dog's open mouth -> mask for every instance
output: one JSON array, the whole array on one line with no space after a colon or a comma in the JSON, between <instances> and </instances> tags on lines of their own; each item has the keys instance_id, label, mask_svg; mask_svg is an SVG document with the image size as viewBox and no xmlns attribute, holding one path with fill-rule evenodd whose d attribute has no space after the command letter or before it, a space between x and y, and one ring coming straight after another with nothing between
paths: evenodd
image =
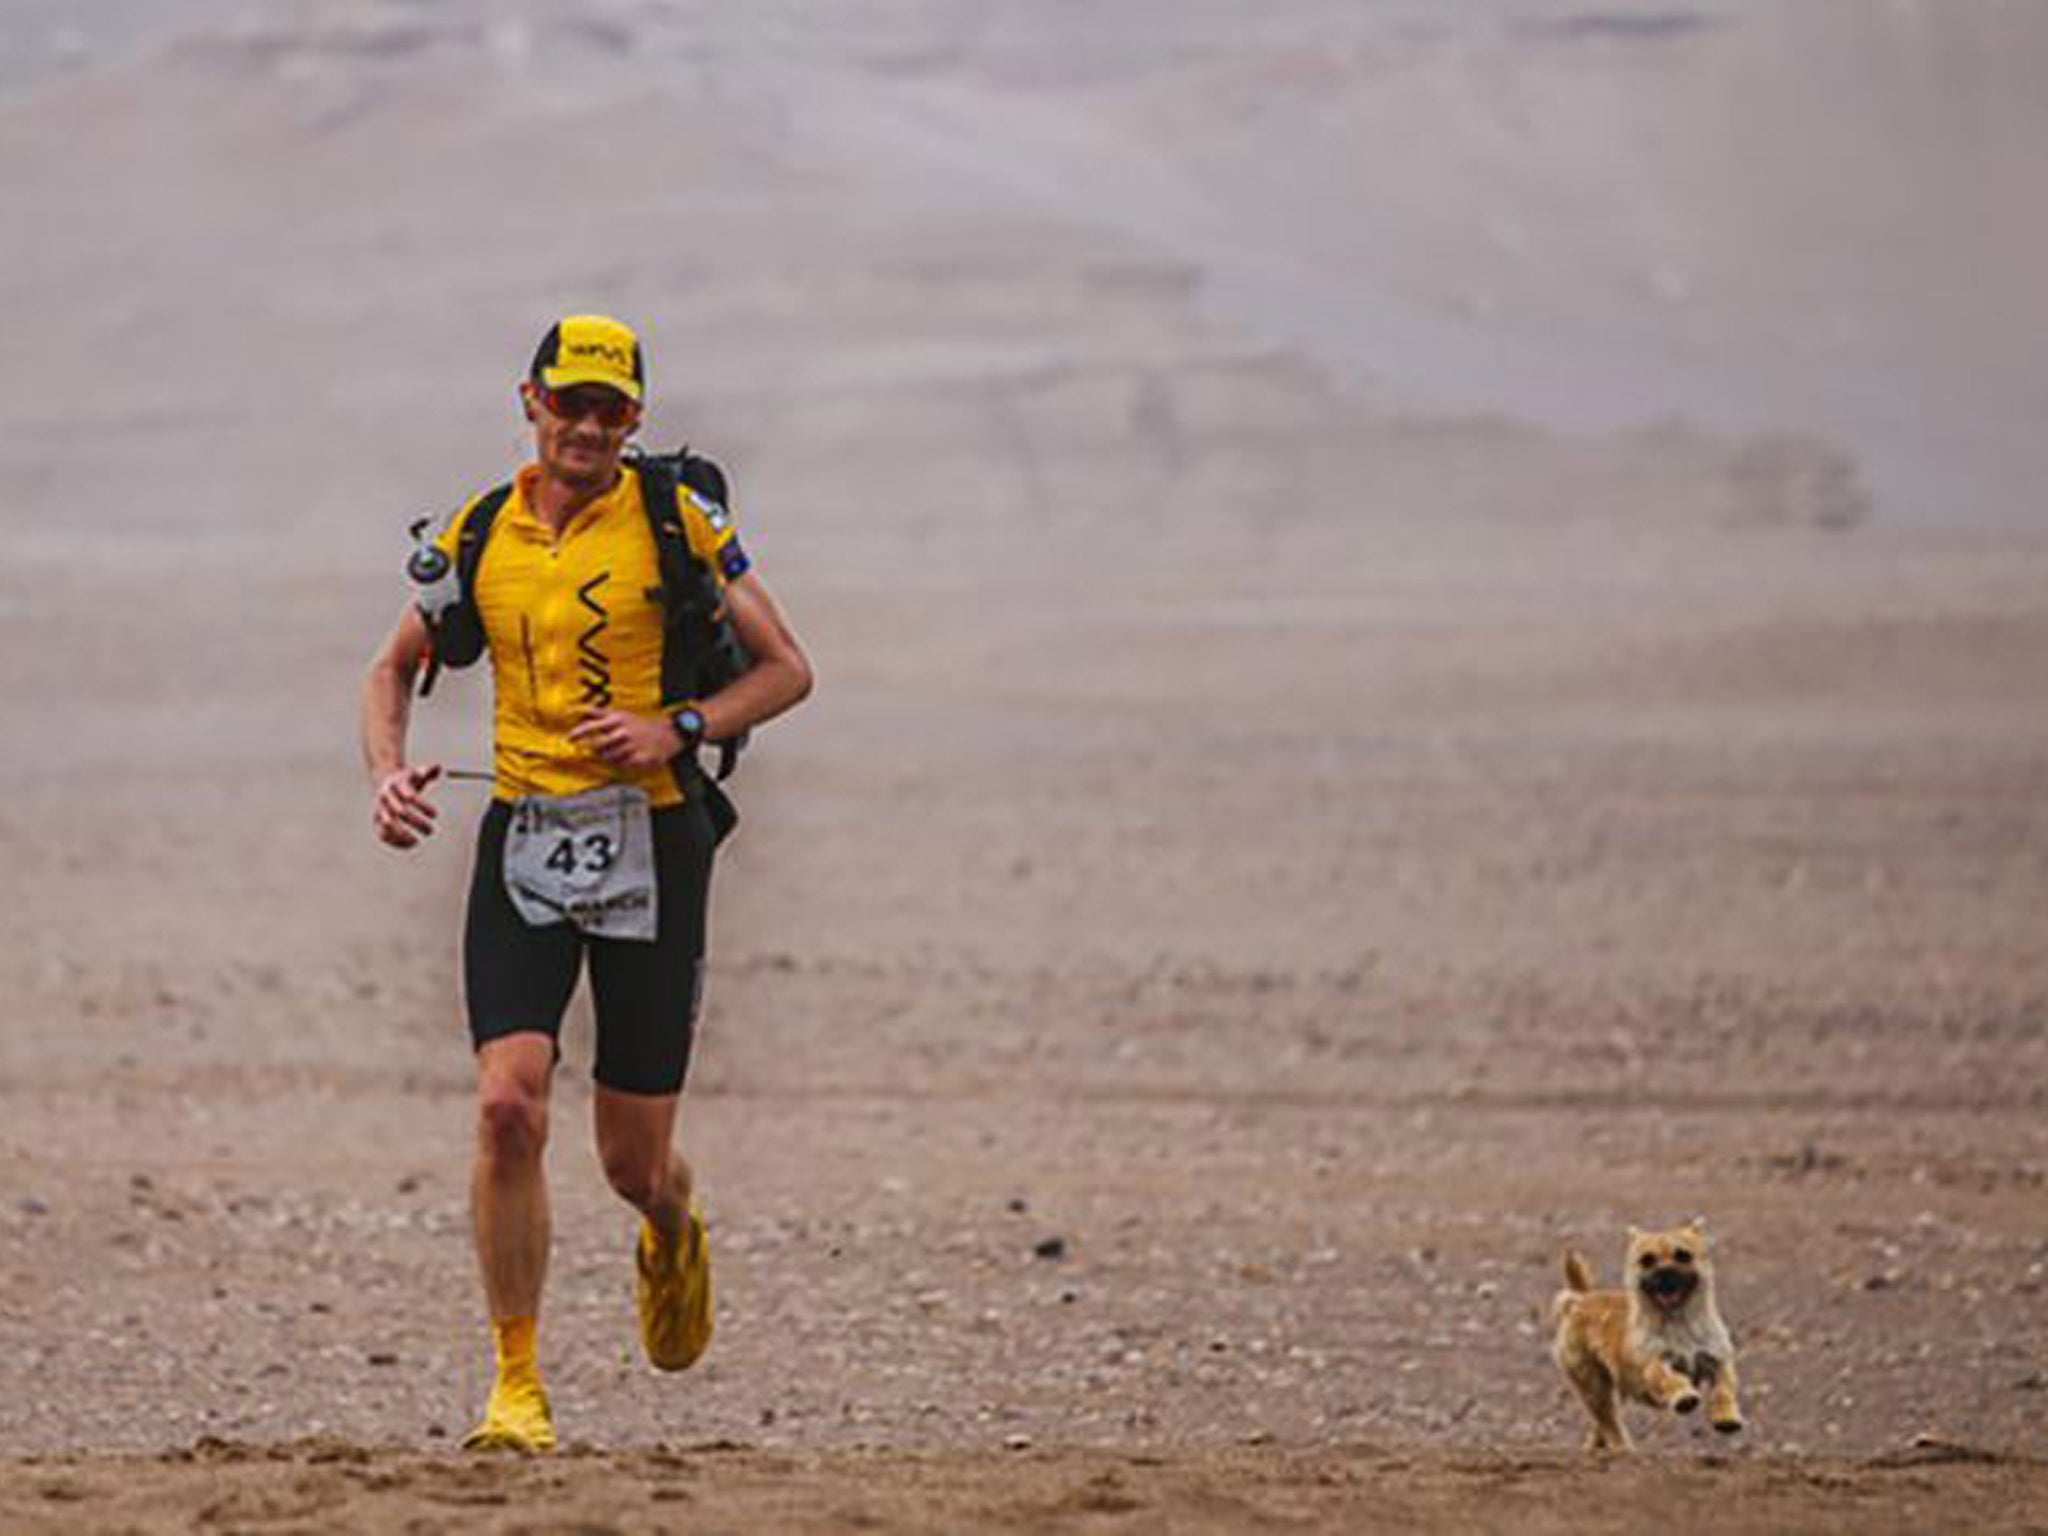
<instances>
[{"instance_id":1,"label":"dog's open mouth","mask_svg":"<svg viewBox=\"0 0 2048 1536\"><path fill-rule=\"evenodd\" d=\"M1697 1285L1696 1276L1683 1269L1667 1266L1658 1268L1641 1278L1640 1287L1644 1295L1655 1305L1665 1310L1680 1310L1690 1298Z\"/></svg>"}]
</instances>

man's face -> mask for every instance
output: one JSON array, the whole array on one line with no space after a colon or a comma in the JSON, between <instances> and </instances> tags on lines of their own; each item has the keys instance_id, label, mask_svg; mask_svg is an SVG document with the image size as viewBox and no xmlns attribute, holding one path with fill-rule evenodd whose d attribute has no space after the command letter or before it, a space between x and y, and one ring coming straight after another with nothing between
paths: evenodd
<instances>
[{"instance_id":1,"label":"man's face","mask_svg":"<svg viewBox=\"0 0 2048 1536\"><path fill-rule=\"evenodd\" d=\"M530 380L521 385L521 393L535 428L537 455L543 470L562 483L581 489L600 490L610 485L616 474L625 444L640 421L639 405L621 392L602 385L580 384L556 391Z\"/></svg>"}]
</instances>

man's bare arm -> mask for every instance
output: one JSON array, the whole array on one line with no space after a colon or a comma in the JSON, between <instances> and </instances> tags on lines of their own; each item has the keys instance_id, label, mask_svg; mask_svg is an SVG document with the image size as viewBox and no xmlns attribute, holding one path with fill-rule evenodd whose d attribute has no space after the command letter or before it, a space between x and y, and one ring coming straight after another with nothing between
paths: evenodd
<instances>
[{"instance_id":1,"label":"man's bare arm","mask_svg":"<svg viewBox=\"0 0 2048 1536\"><path fill-rule=\"evenodd\" d=\"M753 663L743 675L711 697L698 703L706 723L706 738L713 741L729 739L792 708L811 693L815 680L811 663L775 599L757 573L749 571L727 585L725 594L729 615Z\"/></svg>"},{"instance_id":2,"label":"man's bare arm","mask_svg":"<svg viewBox=\"0 0 2048 1536\"><path fill-rule=\"evenodd\" d=\"M433 831L436 809L423 793L440 773L440 764L408 765L405 756L414 679L428 652L429 640L424 621L409 604L374 657L365 678L360 705L360 736L365 765L373 786L372 822L379 839L396 848L410 848Z\"/></svg>"}]
</instances>

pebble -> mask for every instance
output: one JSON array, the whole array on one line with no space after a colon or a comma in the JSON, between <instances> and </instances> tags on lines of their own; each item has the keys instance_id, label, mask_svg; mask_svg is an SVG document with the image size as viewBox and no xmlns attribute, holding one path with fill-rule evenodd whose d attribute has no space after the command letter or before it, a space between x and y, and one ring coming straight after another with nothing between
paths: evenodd
<instances>
[{"instance_id":1,"label":"pebble","mask_svg":"<svg viewBox=\"0 0 2048 1536\"><path fill-rule=\"evenodd\" d=\"M1064 1258L1066 1251L1066 1243L1063 1237L1055 1235L1043 1239L1034 1246L1034 1255L1039 1259L1056 1261Z\"/></svg>"}]
</instances>

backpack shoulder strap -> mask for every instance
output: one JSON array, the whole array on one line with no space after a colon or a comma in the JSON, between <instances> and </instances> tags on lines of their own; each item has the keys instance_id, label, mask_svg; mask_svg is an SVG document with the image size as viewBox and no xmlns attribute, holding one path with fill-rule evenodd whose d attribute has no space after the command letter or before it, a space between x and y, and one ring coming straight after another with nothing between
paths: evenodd
<instances>
[{"instance_id":1,"label":"backpack shoulder strap","mask_svg":"<svg viewBox=\"0 0 2048 1536\"><path fill-rule=\"evenodd\" d=\"M476 574L493 521L510 494L509 482L478 495L456 514L458 523L454 553L455 597L434 611L420 610L428 623L429 645L418 692L422 698L429 696L443 668L465 668L479 659L485 647L485 636L475 594ZM417 538L422 524L414 526Z\"/></svg>"},{"instance_id":2,"label":"backpack shoulder strap","mask_svg":"<svg viewBox=\"0 0 2048 1536\"><path fill-rule=\"evenodd\" d=\"M709 614L718 607L716 584L708 566L691 547L678 498L682 484L671 462L663 457L643 456L631 461L640 482L643 504L655 541L663 590L660 599L666 610L665 623L672 625L693 608Z\"/></svg>"},{"instance_id":3,"label":"backpack shoulder strap","mask_svg":"<svg viewBox=\"0 0 2048 1536\"><path fill-rule=\"evenodd\" d=\"M475 579L485 545L496 517L510 496L512 484L507 482L482 493L473 503L464 517L457 535L456 564L461 583L462 601L473 606L475 599Z\"/></svg>"},{"instance_id":4,"label":"backpack shoulder strap","mask_svg":"<svg viewBox=\"0 0 2048 1536\"><path fill-rule=\"evenodd\" d=\"M721 491L726 483L714 464L684 452L668 456L642 455L632 460L657 550L665 635L662 662L662 698L668 704L708 695L747 669L746 654L726 613L721 588L712 567L690 545L680 496L702 497L692 466L707 466ZM693 765L678 765L679 774L703 788L721 839L736 820L736 812L716 784L731 775L747 737L719 742L719 762L715 781Z\"/></svg>"}]
</instances>

